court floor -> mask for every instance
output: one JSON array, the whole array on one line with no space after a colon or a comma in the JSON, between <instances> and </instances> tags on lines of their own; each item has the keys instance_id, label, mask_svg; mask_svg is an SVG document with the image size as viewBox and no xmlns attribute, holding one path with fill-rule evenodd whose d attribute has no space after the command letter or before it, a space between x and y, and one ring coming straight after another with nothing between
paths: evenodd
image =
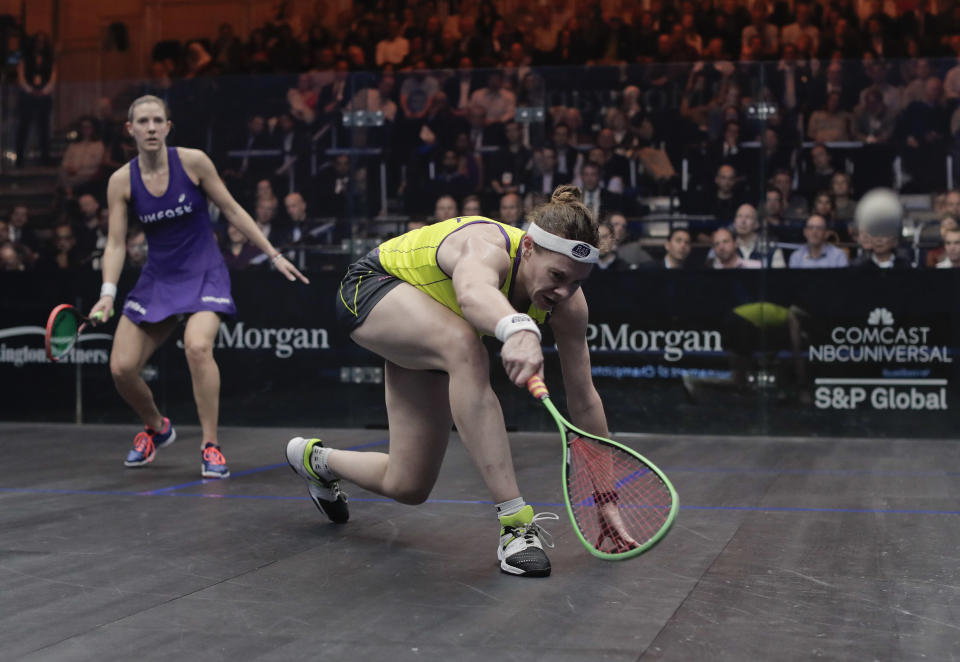
<instances>
[{"instance_id":1,"label":"court floor","mask_svg":"<svg viewBox=\"0 0 960 662\"><path fill-rule=\"evenodd\" d=\"M428 504L401 506L349 486L351 522L330 525L308 500L304 483L289 470L282 455L288 437L317 432L334 447L385 449L386 431L224 428L221 439L234 476L225 481L201 481L198 428L178 427L180 439L143 470L126 470L121 463L136 430L132 426L0 424L0 658L7 660L476 660L950 660L960 658L960 444L951 441L618 436L662 467L678 489L682 507L671 534L646 555L618 564L593 559L580 545L562 511L559 478L560 443L555 433L512 435L518 478L527 501L563 516L553 525L552 576L541 580L501 575L496 562L497 526L491 505L455 434L442 472Z\"/></svg>"}]
</instances>

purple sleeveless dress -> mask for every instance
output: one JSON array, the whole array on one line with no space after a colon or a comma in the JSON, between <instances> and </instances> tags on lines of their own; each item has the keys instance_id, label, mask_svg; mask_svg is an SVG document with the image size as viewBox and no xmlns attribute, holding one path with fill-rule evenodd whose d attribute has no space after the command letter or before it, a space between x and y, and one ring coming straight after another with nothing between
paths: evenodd
<instances>
[{"instance_id":1,"label":"purple sleeveless dress","mask_svg":"<svg viewBox=\"0 0 960 662\"><path fill-rule=\"evenodd\" d=\"M131 201L133 210L145 231L148 247L148 259L136 284L124 303L123 314L136 324L161 321L173 315L203 311L211 311L231 315L237 313L231 294L229 274L215 238L207 207L206 195L190 180L182 165L176 148L168 146L169 182L166 192L160 198L151 194L143 184L137 157L130 161Z\"/></svg>"}]
</instances>

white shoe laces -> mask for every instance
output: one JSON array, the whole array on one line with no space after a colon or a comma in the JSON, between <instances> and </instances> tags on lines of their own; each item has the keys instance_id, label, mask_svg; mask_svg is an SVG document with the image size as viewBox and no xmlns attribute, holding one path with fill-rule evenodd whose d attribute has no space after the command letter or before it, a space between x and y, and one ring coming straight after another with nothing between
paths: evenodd
<instances>
[{"instance_id":1,"label":"white shoe laces","mask_svg":"<svg viewBox=\"0 0 960 662\"><path fill-rule=\"evenodd\" d=\"M553 537L539 522L550 520L559 520L558 514L547 512L536 513L529 523L518 527L514 527L518 533L517 537L522 537L527 544L534 544L534 536L538 536L543 544L550 548L554 548Z\"/></svg>"}]
</instances>

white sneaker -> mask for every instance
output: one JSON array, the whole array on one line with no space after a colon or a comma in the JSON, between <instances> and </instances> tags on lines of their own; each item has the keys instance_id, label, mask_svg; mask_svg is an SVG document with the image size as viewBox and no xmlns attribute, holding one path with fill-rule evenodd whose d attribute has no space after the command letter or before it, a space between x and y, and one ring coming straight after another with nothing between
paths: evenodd
<instances>
[{"instance_id":1,"label":"white sneaker","mask_svg":"<svg viewBox=\"0 0 960 662\"><path fill-rule=\"evenodd\" d=\"M339 523L347 522L349 518L347 503L347 496L340 488L340 480L329 474L326 480L317 469L319 457L324 451L321 440L297 437L288 441L286 449L286 458L292 470L307 482L309 494L316 506L334 522Z\"/></svg>"},{"instance_id":2,"label":"white sneaker","mask_svg":"<svg viewBox=\"0 0 960 662\"><path fill-rule=\"evenodd\" d=\"M558 520L559 516L553 513L540 513L535 515L532 507L528 505L513 515L500 516L501 528L498 556L501 570L505 573L522 576L541 577L550 576L551 564L543 548L544 543L549 547L553 547L552 536L537 523L546 520Z\"/></svg>"}]
</instances>

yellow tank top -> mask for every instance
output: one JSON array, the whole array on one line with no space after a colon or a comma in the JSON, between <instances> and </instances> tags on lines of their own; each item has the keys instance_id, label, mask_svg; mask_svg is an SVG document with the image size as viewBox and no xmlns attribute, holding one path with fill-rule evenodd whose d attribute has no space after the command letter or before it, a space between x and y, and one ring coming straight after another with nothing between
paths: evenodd
<instances>
[{"instance_id":1,"label":"yellow tank top","mask_svg":"<svg viewBox=\"0 0 960 662\"><path fill-rule=\"evenodd\" d=\"M480 223L496 225L504 236L504 247L514 264L500 290L508 301L520 261L518 250L525 231L482 216L466 216L453 218L414 230L386 241L379 246L379 257L381 265L386 272L416 287L461 317L463 314L458 304L451 276L442 271L437 260L437 254L440 246L447 237L467 226ZM547 315L546 311L531 305L527 313L539 324L543 324Z\"/></svg>"}]
</instances>

